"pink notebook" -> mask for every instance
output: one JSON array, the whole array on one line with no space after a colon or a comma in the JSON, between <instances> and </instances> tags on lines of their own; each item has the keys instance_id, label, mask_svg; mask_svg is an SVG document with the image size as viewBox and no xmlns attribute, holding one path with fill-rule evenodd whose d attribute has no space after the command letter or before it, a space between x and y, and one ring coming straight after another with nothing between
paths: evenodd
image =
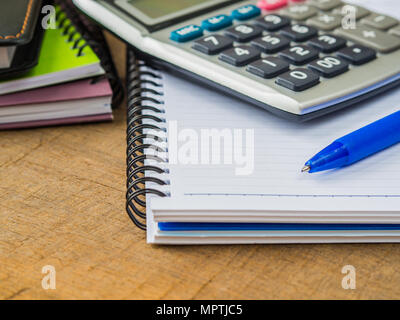
<instances>
[{"instance_id":1,"label":"pink notebook","mask_svg":"<svg viewBox=\"0 0 400 320\"><path fill-rule=\"evenodd\" d=\"M87 122L108 121L112 120L111 100L112 96L112 90L107 79L101 79L96 81L92 79L86 79L78 81L16 93L0 96L0 129L8 129L43 126L67 124Z\"/></svg>"}]
</instances>

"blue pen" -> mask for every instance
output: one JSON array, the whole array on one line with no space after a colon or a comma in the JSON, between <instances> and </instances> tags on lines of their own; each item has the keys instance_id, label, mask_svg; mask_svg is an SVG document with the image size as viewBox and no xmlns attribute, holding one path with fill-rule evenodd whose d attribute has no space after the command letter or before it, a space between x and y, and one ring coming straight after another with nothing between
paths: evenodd
<instances>
[{"instance_id":1,"label":"blue pen","mask_svg":"<svg viewBox=\"0 0 400 320\"><path fill-rule=\"evenodd\" d=\"M307 161L302 171L312 173L341 167L350 165L391 146L400 142L400 110L386 117L349 134L337 140L317 154L311 159Z\"/></svg>"}]
</instances>

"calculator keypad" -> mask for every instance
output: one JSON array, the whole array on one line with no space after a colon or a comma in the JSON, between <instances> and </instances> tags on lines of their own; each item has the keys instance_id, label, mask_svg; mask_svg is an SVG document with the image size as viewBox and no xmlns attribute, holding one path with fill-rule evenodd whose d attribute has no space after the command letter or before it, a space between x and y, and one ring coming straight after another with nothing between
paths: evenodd
<instances>
[{"instance_id":1,"label":"calculator keypad","mask_svg":"<svg viewBox=\"0 0 400 320\"><path fill-rule=\"evenodd\" d=\"M345 37L349 39L371 48L380 52L387 53L396 50L400 47L400 39L381 31L368 27L361 25L357 25L356 29L345 29L341 28L336 30L337 34Z\"/></svg>"},{"instance_id":2,"label":"calculator keypad","mask_svg":"<svg viewBox=\"0 0 400 320\"><path fill-rule=\"evenodd\" d=\"M354 46L347 47L338 51L337 55L349 61L351 64L356 65L361 65L366 63L376 58L376 51L373 50L369 48L359 45L352 45Z\"/></svg>"},{"instance_id":3,"label":"calculator keypad","mask_svg":"<svg viewBox=\"0 0 400 320\"><path fill-rule=\"evenodd\" d=\"M291 63L295 65L303 65L319 57L319 52L316 50L308 46L304 45L296 45L279 53L280 56L287 60Z\"/></svg>"},{"instance_id":4,"label":"calculator keypad","mask_svg":"<svg viewBox=\"0 0 400 320\"><path fill-rule=\"evenodd\" d=\"M231 17L227 15L221 14L202 21L202 28L208 31L216 31L232 25L232 19Z\"/></svg>"},{"instance_id":5,"label":"calculator keypad","mask_svg":"<svg viewBox=\"0 0 400 320\"><path fill-rule=\"evenodd\" d=\"M391 17L375 13L373 13L360 21L364 24L370 27L371 27L382 30L386 30L398 24L397 20Z\"/></svg>"},{"instance_id":6,"label":"calculator keypad","mask_svg":"<svg viewBox=\"0 0 400 320\"><path fill-rule=\"evenodd\" d=\"M268 80L273 79L268 85L276 85L297 92L305 90L347 72L351 73L354 67L361 66L375 59L379 59L380 55L390 53L400 49L400 22L393 18L372 12L362 7L353 5L357 21L355 29L342 27L342 21L349 11L345 4L339 0L260 0L256 5L244 5L232 11L230 15L221 13L201 21L201 27L194 24L172 31L170 39L182 43L192 41L190 48L219 63L232 66L246 71L250 77ZM267 11L261 12L260 8Z\"/></svg>"},{"instance_id":7,"label":"calculator keypad","mask_svg":"<svg viewBox=\"0 0 400 320\"><path fill-rule=\"evenodd\" d=\"M313 6L317 7L318 9L326 11L329 10L333 9L341 5L342 4L341 0L309 0L309 3Z\"/></svg>"},{"instance_id":8,"label":"calculator keypad","mask_svg":"<svg viewBox=\"0 0 400 320\"><path fill-rule=\"evenodd\" d=\"M400 37L400 25L397 26L389 30L389 34L399 37Z\"/></svg>"},{"instance_id":9,"label":"calculator keypad","mask_svg":"<svg viewBox=\"0 0 400 320\"><path fill-rule=\"evenodd\" d=\"M265 16L260 18L255 21L257 25L268 31L276 31L282 28L290 25L290 20L286 17L275 14L269 14Z\"/></svg>"},{"instance_id":10,"label":"calculator keypad","mask_svg":"<svg viewBox=\"0 0 400 320\"><path fill-rule=\"evenodd\" d=\"M232 11L231 15L233 19L241 21L247 20L258 16L261 14L261 9L254 5L245 5L233 11Z\"/></svg>"},{"instance_id":11,"label":"calculator keypad","mask_svg":"<svg viewBox=\"0 0 400 320\"><path fill-rule=\"evenodd\" d=\"M342 38L329 34L325 34L319 36L312 39L308 42L309 45L323 52L324 53L331 53L340 49L346 45L346 40Z\"/></svg>"},{"instance_id":12,"label":"calculator keypad","mask_svg":"<svg viewBox=\"0 0 400 320\"><path fill-rule=\"evenodd\" d=\"M240 42L247 42L261 35L262 33L262 29L254 25L246 24L241 24L233 27L229 28L225 31L225 35L226 35L234 39L235 41Z\"/></svg>"},{"instance_id":13,"label":"calculator keypad","mask_svg":"<svg viewBox=\"0 0 400 320\"><path fill-rule=\"evenodd\" d=\"M305 4L298 4L300 5L295 5L291 6L284 10L283 10L282 14L283 14L294 20L300 21L305 20L317 14L318 12L316 8L312 6Z\"/></svg>"},{"instance_id":14,"label":"calculator keypad","mask_svg":"<svg viewBox=\"0 0 400 320\"><path fill-rule=\"evenodd\" d=\"M308 66L311 70L315 71L325 78L332 78L349 70L349 64L345 61L337 57L330 56L326 56L322 58L312 62Z\"/></svg>"},{"instance_id":15,"label":"calculator keypad","mask_svg":"<svg viewBox=\"0 0 400 320\"><path fill-rule=\"evenodd\" d=\"M342 6L341 6L334 9L332 13L337 14L343 16L347 15L353 11L354 11L356 19L360 19L370 14L371 12L368 10L362 7L355 5L351 5L352 10L346 10L350 7L347 4Z\"/></svg>"},{"instance_id":16,"label":"calculator keypad","mask_svg":"<svg viewBox=\"0 0 400 320\"><path fill-rule=\"evenodd\" d=\"M331 14L327 13L322 13L316 16L315 16L308 20L307 21L308 24L322 30L326 31L330 31L340 26L343 18L338 15Z\"/></svg>"},{"instance_id":17,"label":"calculator keypad","mask_svg":"<svg viewBox=\"0 0 400 320\"><path fill-rule=\"evenodd\" d=\"M264 10L275 10L284 7L288 4L288 0L259 0L257 4L259 8L260 8Z\"/></svg>"},{"instance_id":18,"label":"calculator keypad","mask_svg":"<svg viewBox=\"0 0 400 320\"><path fill-rule=\"evenodd\" d=\"M250 46L241 45L227 50L220 54L219 59L229 64L236 66L244 66L260 58L260 56L261 52L258 50Z\"/></svg>"},{"instance_id":19,"label":"calculator keypad","mask_svg":"<svg viewBox=\"0 0 400 320\"><path fill-rule=\"evenodd\" d=\"M268 34L264 36L256 39L251 42L252 45L260 50L265 53L272 54L280 51L290 46L290 40L285 37L278 34Z\"/></svg>"},{"instance_id":20,"label":"calculator keypad","mask_svg":"<svg viewBox=\"0 0 400 320\"><path fill-rule=\"evenodd\" d=\"M251 64L247 67L247 71L260 77L268 79L273 78L289 70L290 64L283 60L276 57L270 57L258 60Z\"/></svg>"},{"instance_id":21,"label":"calculator keypad","mask_svg":"<svg viewBox=\"0 0 400 320\"><path fill-rule=\"evenodd\" d=\"M305 24L293 24L293 25L286 27L285 28L281 30L281 33L286 36L292 40L296 42L302 42L307 40L317 35L318 33L317 29L313 27L304 25Z\"/></svg>"},{"instance_id":22,"label":"calculator keypad","mask_svg":"<svg viewBox=\"0 0 400 320\"><path fill-rule=\"evenodd\" d=\"M220 35L217 34L213 35L208 35L195 41L193 44L192 48L208 55L214 55L219 53L233 46L233 40L227 37Z\"/></svg>"},{"instance_id":23,"label":"calculator keypad","mask_svg":"<svg viewBox=\"0 0 400 320\"><path fill-rule=\"evenodd\" d=\"M296 91L303 91L318 84L320 81L318 75L310 70L303 68L298 68L287 72L281 75L277 78L276 83L291 90Z\"/></svg>"}]
</instances>

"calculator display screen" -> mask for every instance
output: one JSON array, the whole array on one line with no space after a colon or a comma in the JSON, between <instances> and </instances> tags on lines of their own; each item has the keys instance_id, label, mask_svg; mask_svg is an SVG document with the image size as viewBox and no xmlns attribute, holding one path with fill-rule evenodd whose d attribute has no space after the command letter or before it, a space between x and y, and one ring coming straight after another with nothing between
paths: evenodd
<instances>
[{"instance_id":1,"label":"calculator display screen","mask_svg":"<svg viewBox=\"0 0 400 320\"><path fill-rule=\"evenodd\" d=\"M209 2L211 1L207 0L166 0L162 1L158 0L128 0L128 3L147 16L152 19L159 18L163 16L183 10L202 3Z\"/></svg>"},{"instance_id":2,"label":"calculator display screen","mask_svg":"<svg viewBox=\"0 0 400 320\"><path fill-rule=\"evenodd\" d=\"M102 0L115 5L151 31L164 28L177 23L208 12L218 8L222 8L233 3L240 2L244 0Z\"/></svg>"}]
</instances>

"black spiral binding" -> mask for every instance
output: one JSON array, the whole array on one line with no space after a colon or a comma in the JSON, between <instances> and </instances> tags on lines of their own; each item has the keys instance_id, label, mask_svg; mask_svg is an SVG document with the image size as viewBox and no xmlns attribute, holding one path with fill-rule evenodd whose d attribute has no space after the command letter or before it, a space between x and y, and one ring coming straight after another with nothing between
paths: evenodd
<instances>
[{"instance_id":1,"label":"black spiral binding","mask_svg":"<svg viewBox=\"0 0 400 320\"><path fill-rule=\"evenodd\" d=\"M145 172L154 172L161 176L165 175L169 173L168 169L164 169L160 166L149 165L145 165L144 160L149 159L155 160L158 164L167 163L169 162L156 154L159 152L164 153L167 151L157 145L155 142L166 142L163 138L155 134L144 133L144 129L151 129L156 132L164 130L158 125L164 121L161 106L163 101L144 95L146 92L161 96L162 87L156 81L150 80L160 78L156 73L148 70L143 70L144 64L136 60L135 54L132 49L127 49L127 99L128 103L127 114L127 180L126 209L129 216L136 226L144 230L147 228L145 223L146 215L145 210L146 202L145 198L147 194L151 194L162 197L168 196L168 193L152 188L146 188L145 183L150 182L160 185L167 185L170 183L165 179L161 179L157 177L146 177ZM154 154L146 153L145 150L154 150ZM144 143L144 139L153 141L154 143ZM152 114L144 113L145 110L150 110ZM149 120L144 124L143 119Z\"/></svg>"},{"instance_id":2,"label":"black spiral binding","mask_svg":"<svg viewBox=\"0 0 400 320\"><path fill-rule=\"evenodd\" d=\"M56 9L56 19L58 27L64 30L63 31L64 35L68 35L68 39L72 42L72 48L77 50L77 55L79 56L83 54L83 50L89 45L99 58L102 66L110 83L113 92L112 107L115 108L119 106L122 102L124 97L124 90L123 85L119 77L106 40L100 27L94 23L85 16L77 11L71 0L55 0L55 4L62 10Z\"/></svg>"}]
</instances>

